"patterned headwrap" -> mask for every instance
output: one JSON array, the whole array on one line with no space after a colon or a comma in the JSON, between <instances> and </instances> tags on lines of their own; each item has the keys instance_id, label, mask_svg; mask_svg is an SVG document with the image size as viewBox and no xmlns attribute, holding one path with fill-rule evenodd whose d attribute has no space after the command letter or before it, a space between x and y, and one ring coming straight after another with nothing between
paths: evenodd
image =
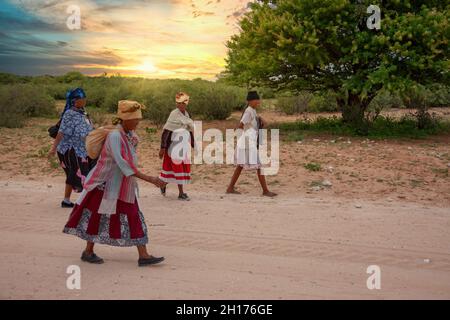
<instances>
[{"instance_id":1,"label":"patterned headwrap","mask_svg":"<svg viewBox=\"0 0 450 320\"><path fill-rule=\"evenodd\" d=\"M176 96L176 102L179 103L185 103L187 106L189 103L190 99L189 95L183 92L178 92Z\"/></svg>"},{"instance_id":2,"label":"patterned headwrap","mask_svg":"<svg viewBox=\"0 0 450 320\"><path fill-rule=\"evenodd\" d=\"M66 104L64 109L63 114L68 110L74 107L75 101L79 99L83 99L87 97L86 94L83 89L79 88L75 88L77 89L69 90L66 94Z\"/></svg>"}]
</instances>

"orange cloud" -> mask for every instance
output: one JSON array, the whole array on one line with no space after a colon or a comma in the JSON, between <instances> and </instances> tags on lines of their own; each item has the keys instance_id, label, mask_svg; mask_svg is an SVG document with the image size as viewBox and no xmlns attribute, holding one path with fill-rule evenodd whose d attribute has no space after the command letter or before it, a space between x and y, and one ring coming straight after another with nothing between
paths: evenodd
<instances>
[{"instance_id":1,"label":"orange cloud","mask_svg":"<svg viewBox=\"0 0 450 320\"><path fill-rule=\"evenodd\" d=\"M190 79L200 77L211 80L224 69L226 50L225 43L231 35L237 32L236 21L246 8L248 1L242 0L163 0L133 0L109 3L102 5L93 0L76 0L81 9L82 30L70 33L74 40L71 46L87 52L106 52L115 57L114 64L74 64L74 68L82 70L103 70L111 72L118 72L125 75L139 75L152 78L168 78L173 77ZM72 1L46 1L46 6L38 1L17 0L27 9L49 23L64 25L68 15L65 10Z\"/></svg>"}]
</instances>

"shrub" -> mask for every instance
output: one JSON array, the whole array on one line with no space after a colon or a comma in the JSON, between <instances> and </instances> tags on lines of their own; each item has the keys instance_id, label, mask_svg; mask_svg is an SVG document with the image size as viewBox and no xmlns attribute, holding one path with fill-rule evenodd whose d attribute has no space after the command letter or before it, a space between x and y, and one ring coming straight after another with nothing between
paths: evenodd
<instances>
[{"instance_id":1,"label":"shrub","mask_svg":"<svg viewBox=\"0 0 450 320\"><path fill-rule=\"evenodd\" d=\"M371 111L384 110L397 107L401 107L403 106L403 102L401 98L398 94L394 93L392 93L383 90L373 99L369 106L368 111Z\"/></svg>"},{"instance_id":2,"label":"shrub","mask_svg":"<svg viewBox=\"0 0 450 320\"><path fill-rule=\"evenodd\" d=\"M31 77L25 76L19 76L11 74L5 73L0 73L0 84L5 85L21 83L27 83L30 81Z\"/></svg>"},{"instance_id":3,"label":"shrub","mask_svg":"<svg viewBox=\"0 0 450 320\"><path fill-rule=\"evenodd\" d=\"M414 109L426 108L430 97L430 92L426 89L425 88L420 86L415 86L417 87L409 88L409 89L402 92L401 93L401 97L403 101L404 104L407 108Z\"/></svg>"},{"instance_id":4,"label":"shrub","mask_svg":"<svg viewBox=\"0 0 450 320\"><path fill-rule=\"evenodd\" d=\"M310 93L305 92L296 96L286 97L278 97L277 108L278 110L290 115L306 112L308 108L309 103L313 97Z\"/></svg>"},{"instance_id":5,"label":"shrub","mask_svg":"<svg viewBox=\"0 0 450 320\"><path fill-rule=\"evenodd\" d=\"M143 116L153 121L157 125L163 125L171 111L176 108L175 97L176 93L180 91L186 91L191 97L190 103L188 109L191 116L197 119L220 120L228 118L233 110L237 109L236 106L240 106L245 99L245 90L240 88L210 82L202 80L187 81L177 80L150 80L141 83L135 91L134 98L142 102L148 107Z\"/></svg>"},{"instance_id":6,"label":"shrub","mask_svg":"<svg viewBox=\"0 0 450 320\"><path fill-rule=\"evenodd\" d=\"M450 105L450 87L449 87L442 85L437 84L431 86L430 89L431 94L430 94L428 103L430 108L431 107L449 107Z\"/></svg>"},{"instance_id":7,"label":"shrub","mask_svg":"<svg viewBox=\"0 0 450 320\"><path fill-rule=\"evenodd\" d=\"M262 99L274 99L275 97L275 91L273 89L269 88L264 88L264 87L262 88L258 88L256 89L260 95Z\"/></svg>"},{"instance_id":8,"label":"shrub","mask_svg":"<svg viewBox=\"0 0 450 320\"><path fill-rule=\"evenodd\" d=\"M103 112L96 110L88 110L88 114L95 127L98 127L107 125L111 124L111 119Z\"/></svg>"},{"instance_id":9,"label":"shrub","mask_svg":"<svg viewBox=\"0 0 450 320\"><path fill-rule=\"evenodd\" d=\"M58 80L61 82L68 83L72 83L76 81L81 81L85 79L85 77L82 73L75 71L71 71L60 77L58 77Z\"/></svg>"},{"instance_id":10,"label":"shrub","mask_svg":"<svg viewBox=\"0 0 450 320\"><path fill-rule=\"evenodd\" d=\"M0 87L0 126L9 127L22 127L24 121L27 117L46 116L56 116L55 103L54 99L49 96L46 92L42 91L39 87L27 84L14 84L16 85L11 85Z\"/></svg>"},{"instance_id":11,"label":"shrub","mask_svg":"<svg viewBox=\"0 0 450 320\"><path fill-rule=\"evenodd\" d=\"M307 110L310 112L335 112L339 111L337 103L335 94L334 94L330 92L326 92L328 93L315 94L309 102L309 104Z\"/></svg>"},{"instance_id":12,"label":"shrub","mask_svg":"<svg viewBox=\"0 0 450 320\"><path fill-rule=\"evenodd\" d=\"M66 94L68 90L73 89L70 84L54 83L53 84L49 84L43 85L42 86L47 94L56 100L65 100L66 98Z\"/></svg>"},{"instance_id":13,"label":"shrub","mask_svg":"<svg viewBox=\"0 0 450 320\"><path fill-rule=\"evenodd\" d=\"M144 117L149 119L158 126L162 126L166 121L170 113L175 107L175 103L173 97L168 92L159 91L157 92L149 92L143 95L142 100L141 100L147 107L143 113ZM168 102L172 100L172 103ZM170 100L170 95L172 98Z\"/></svg>"},{"instance_id":14,"label":"shrub","mask_svg":"<svg viewBox=\"0 0 450 320\"><path fill-rule=\"evenodd\" d=\"M442 120L432 115L432 124L424 128L419 128L419 120L413 115L406 115L399 119L395 119L381 116L376 119L368 126L368 130L364 135L374 138L422 138L429 135L444 134L450 133L450 122ZM329 118L319 117L313 121L309 120L277 124L283 135L288 134L288 137L291 133L296 132L300 135L305 132L309 131L313 132L328 133L333 135L360 136L361 132L347 124L339 117L331 117Z\"/></svg>"},{"instance_id":15,"label":"shrub","mask_svg":"<svg viewBox=\"0 0 450 320\"><path fill-rule=\"evenodd\" d=\"M122 85L118 87L107 88L109 89L105 91L104 97L100 106L109 112L115 113L117 111L118 103L121 100L125 100L129 99L131 95L131 91L129 87L126 85Z\"/></svg>"},{"instance_id":16,"label":"shrub","mask_svg":"<svg viewBox=\"0 0 450 320\"><path fill-rule=\"evenodd\" d=\"M321 164L312 162L310 163L308 163L304 165L305 169L310 170L308 171L316 172L321 171Z\"/></svg>"},{"instance_id":17,"label":"shrub","mask_svg":"<svg viewBox=\"0 0 450 320\"><path fill-rule=\"evenodd\" d=\"M228 118L236 107L241 105L243 100L245 99L245 93L236 88L220 85L207 85L198 96L193 97L191 109L193 113L201 116L202 118L210 120L224 120ZM244 97L241 97L243 93Z\"/></svg>"},{"instance_id":18,"label":"shrub","mask_svg":"<svg viewBox=\"0 0 450 320\"><path fill-rule=\"evenodd\" d=\"M303 92L295 96L282 96L278 98L277 107L276 109L289 115L297 114L305 112L312 112L316 113L321 112L334 112L338 111L338 108L336 100L336 95L331 92L319 93L315 93Z\"/></svg>"},{"instance_id":19,"label":"shrub","mask_svg":"<svg viewBox=\"0 0 450 320\"><path fill-rule=\"evenodd\" d=\"M190 81L177 79L167 80L159 80L136 78L126 78L119 76L108 77L104 76L96 77L88 77L76 72L71 72L65 75L56 77L48 76L23 78L11 75L0 75L0 81L13 81L17 84L21 81L27 81L33 87L56 100L65 100L66 93L70 89L81 87L86 91L88 107L99 108L99 112L107 112L116 113L118 100L130 99L139 101L149 107L144 112L144 117L151 120L158 125L164 124L170 112L176 107L175 98L176 92L185 91L191 96L191 102L188 108L190 114L197 119L220 120L228 118L234 110L244 110L247 89L221 83L216 83L200 79ZM267 90L262 94L271 96L274 92Z\"/></svg>"},{"instance_id":20,"label":"shrub","mask_svg":"<svg viewBox=\"0 0 450 320\"><path fill-rule=\"evenodd\" d=\"M105 97L107 93L107 89L104 86L96 84L98 85L87 86L86 85L84 90L85 90L87 97L87 105L92 107L96 107L99 108L103 106L105 102Z\"/></svg>"}]
</instances>

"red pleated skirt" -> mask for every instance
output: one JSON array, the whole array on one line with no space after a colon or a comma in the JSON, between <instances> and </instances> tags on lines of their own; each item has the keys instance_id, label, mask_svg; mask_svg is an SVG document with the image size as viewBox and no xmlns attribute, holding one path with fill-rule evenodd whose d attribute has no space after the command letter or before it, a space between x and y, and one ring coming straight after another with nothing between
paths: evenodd
<instances>
[{"instance_id":1,"label":"red pleated skirt","mask_svg":"<svg viewBox=\"0 0 450 320\"><path fill-rule=\"evenodd\" d=\"M117 205L116 214L110 215L99 214L98 212L103 196L103 190L96 188L87 194L80 205L75 206L63 231L64 233L74 235L84 240L95 243L121 247L128 247L148 244L148 233L146 224L142 213L139 209L137 201L133 204L118 200Z\"/></svg>"},{"instance_id":2,"label":"red pleated skirt","mask_svg":"<svg viewBox=\"0 0 450 320\"><path fill-rule=\"evenodd\" d=\"M167 151L166 151L164 155L163 162L163 167L160 176L161 180L167 183L172 183L180 185L185 185L191 183L191 167L190 163L184 162L179 162L173 161Z\"/></svg>"}]
</instances>

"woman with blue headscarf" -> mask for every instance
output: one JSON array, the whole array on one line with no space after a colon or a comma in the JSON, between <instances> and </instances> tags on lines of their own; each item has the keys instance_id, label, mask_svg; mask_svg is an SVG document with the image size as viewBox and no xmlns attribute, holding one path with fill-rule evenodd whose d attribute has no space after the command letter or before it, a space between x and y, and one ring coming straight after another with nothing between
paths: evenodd
<instances>
[{"instance_id":1,"label":"woman with blue headscarf","mask_svg":"<svg viewBox=\"0 0 450 320\"><path fill-rule=\"evenodd\" d=\"M85 141L88 134L93 130L93 126L85 111L86 101L86 95L82 88L78 88L68 92L66 96L66 105L61 118L58 134L48 155L53 156L57 153L60 163L66 174L66 186L64 199L61 204L62 208L71 208L75 205L70 201L71 191L81 192L83 188L83 183L85 178L94 165L94 162L88 157L85 145Z\"/></svg>"}]
</instances>

